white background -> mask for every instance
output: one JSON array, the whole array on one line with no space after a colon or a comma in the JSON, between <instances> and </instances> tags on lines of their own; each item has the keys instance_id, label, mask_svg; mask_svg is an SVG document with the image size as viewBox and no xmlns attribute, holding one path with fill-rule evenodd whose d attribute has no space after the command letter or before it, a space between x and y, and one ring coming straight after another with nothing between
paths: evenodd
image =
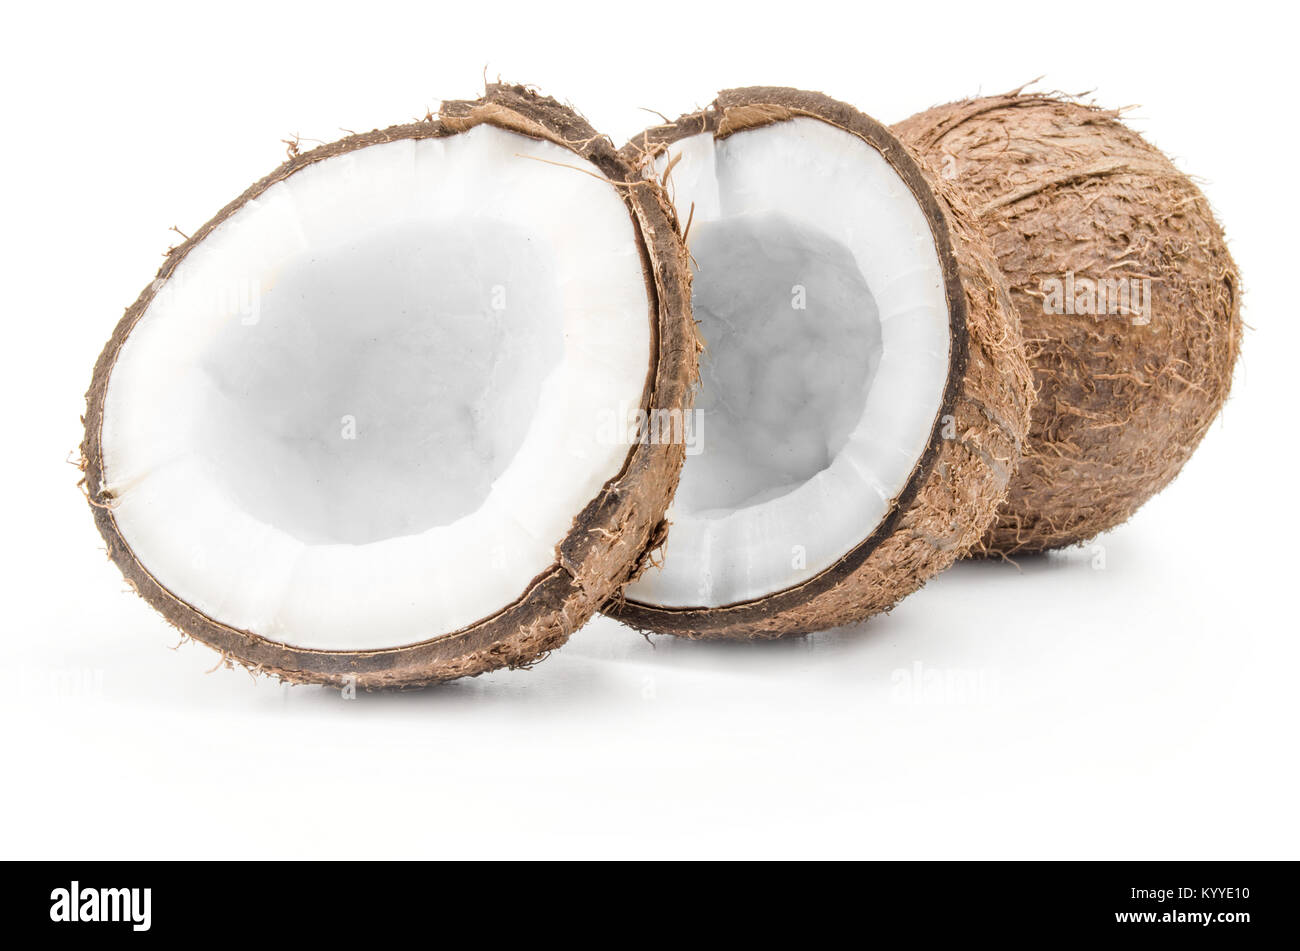
<instances>
[{"instance_id":1,"label":"white background","mask_svg":"<svg viewBox=\"0 0 1300 951\"><path fill-rule=\"evenodd\" d=\"M1297 708L1300 644L1294 610L1296 369L1294 194L1293 24L1279 5L1180 5L1176 14L1129 2L1061 8L1046 4L851 4L384 4L275 4L19 5L7 11L3 38L4 306L3 682L0 686L0 857L472 856L1297 857ZM477 96L484 68L569 100L619 143L654 119L639 106L673 115L707 103L720 87L778 83L824 90L887 122L962 95L1004 91L1046 73L1044 88L1094 92L1103 105L1139 104L1130 121L1198 177L1227 230L1245 282L1248 335L1229 406L1177 483L1095 547L1020 564L961 564L886 615L861 626L785 643L723 646L644 638L606 619L593 622L545 664L406 695L359 695L257 682L239 670L210 673L216 654L178 640L107 563L71 465L92 364L115 322L160 265L172 224L188 232L284 158L283 138L324 139L421 117L441 99ZM981 677L973 694L924 684Z\"/></svg>"}]
</instances>

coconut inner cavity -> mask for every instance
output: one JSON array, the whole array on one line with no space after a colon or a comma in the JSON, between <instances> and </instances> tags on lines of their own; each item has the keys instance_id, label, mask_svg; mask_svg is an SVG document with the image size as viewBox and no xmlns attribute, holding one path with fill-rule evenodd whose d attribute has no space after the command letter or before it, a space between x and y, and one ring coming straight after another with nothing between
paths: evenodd
<instances>
[{"instance_id":1,"label":"coconut inner cavity","mask_svg":"<svg viewBox=\"0 0 1300 951\"><path fill-rule=\"evenodd\" d=\"M447 138L405 139L348 152L307 165L250 200L196 245L164 282L122 346L105 395L103 430L104 487L115 499L112 517L138 560L167 590L219 623L299 647L328 650L374 650L414 643L476 623L515 602L550 566L575 517L623 467L630 444L609 437L602 421L641 406L653 349L649 301L634 224L618 191L571 151L486 125Z\"/></svg>"},{"instance_id":2,"label":"coconut inner cavity","mask_svg":"<svg viewBox=\"0 0 1300 951\"><path fill-rule=\"evenodd\" d=\"M678 513L719 516L782 496L827 468L846 442L861 412L881 351L881 334L876 304L848 249L827 235L781 214L767 212L701 223L691 245L701 277L693 297L694 315L707 345L701 361L702 386L696 405L704 424L697 435L707 447L685 471L675 500Z\"/></svg>"},{"instance_id":3,"label":"coconut inner cavity","mask_svg":"<svg viewBox=\"0 0 1300 951\"><path fill-rule=\"evenodd\" d=\"M545 378L563 359L563 330L558 290L549 279L542 243L501 223L466 220L415 223L378 232L290 261L261 296L254 322L225 322L196 369L207 376L209 400L196 421L226 488L244 511L307 544L365 544L449 524L479 508L514 457L531 425Z\"/></svg>"},{"instance_id":4,"label":"coconut inner cavity","mask_svg":"<svg viewBox=\"0 0 1300 951\"><path fill-rule=\"evenodd\" d=\"M812 118L795 118L717 139L706 133L678 140L657 160L660 174L675 159L669 185L681 218L694 218L688 238L694 265L693 308L707 347L701 361L701 387L680 487L668 516L672 525L660 567L647 572L626 591L633 601L666 607L718 607L764 597L809 580L866 540L887 516L933 436L949 371L950 317L940 262L927 216L905 182L869 143L846 131Z\"/></svg>"}]
</instances>

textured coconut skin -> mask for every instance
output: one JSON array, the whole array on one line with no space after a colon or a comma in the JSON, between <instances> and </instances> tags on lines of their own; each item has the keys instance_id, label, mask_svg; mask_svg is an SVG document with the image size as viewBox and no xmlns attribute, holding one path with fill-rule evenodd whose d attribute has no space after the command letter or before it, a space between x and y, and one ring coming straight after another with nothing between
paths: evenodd
<instances>
[{"instance_id":1,"label":"textured coconut skin","mask_svg":"<svg viewBox=\"0 0 1300 951\"><path fill-rule=\"evenodd\" d=\"M1033 392L1016 316L986 240L956 193L909 153L887 129L856 110L819 93L769 87L725 90L708 109L641 133L623 151L646 166L676 140L704 132L720 137L800 116L820 119L861 137L883 154L912 190L930 220L945 277L953 334L947 389L926 450L882 524L837 563L806 582L764 598L719 608L665 608L620 598L605 612L643 631L713 639L766 639L805 634L858 621L888 609L955 561L982 537L1003 499L1026 432Z\"/></svg>"},{"instance_id":2,"label":"textured coconut skin","mask_svg":"<svg viewBox=\"0 0 1300 951\"><path fill-rule=\"evenodd\" d=\"M132 587L182 633L221 652L224 660L295 683L389 687L416 686L508 667L527 667L561 644L628 580L644 550L663 532L662 516L677 485L685 447L642 443L631 447L622 471L577 515L567 535L557 543L555 564L532 581L516 601L472 626L399 648L360 652L309 650L285 645L219 623L199 613L165 589L135 557L114 523L112 496L104 490L101 435L105 390L121 347L158 290L189 252L223 221L274 184L315 162L368 146L400 140L452 136L484 122L557 143L595 164L623 193L637 229L648 290L653 346L643 405L666 410L689 408L697 371L697 346L690 315L690 272L665 194L655 183L643 181L607 138L601 137L571 109L522 87L496 84L480 100L444 103L439 117L350 137L296 156L250 188L169 255L155 280L126 312L98 360L87 397L82 465L89 502L109 555Z\"/></svg>"},{"instance_id":3,"label":"textured coconut skin","mask_svg":"<svg viewBox=\"0 0 1300 951\"><path fill-rule=\"evenodd\" d=\"M1036 552L1081 542L1122 523L1180 472L1227 398L1242 333L1239 276L1205 196L1164 155L1119 121L1118 114L1052 96L1012 94L941 105L899 123L893 130L959 185L991 242L1019 313L1038 393L1024 456L1003 511L976 554ZM1143 325L1115 316L1044 314L1044 280L1063 279L1068 271L1082 278L1152 278L1150 323Z\"/></svg>"}]
</instances>

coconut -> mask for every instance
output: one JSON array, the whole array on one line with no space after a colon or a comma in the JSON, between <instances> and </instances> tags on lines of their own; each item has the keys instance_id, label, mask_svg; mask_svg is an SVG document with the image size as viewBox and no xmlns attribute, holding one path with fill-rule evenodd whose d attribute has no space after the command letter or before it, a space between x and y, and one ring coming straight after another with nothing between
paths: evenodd
<instances>
[{"instance_id":1,"label":"coconut","mask_svg":"<svg viewBox=\"0 0 1300 951\"><path fill-rule=\"evenodd\" d=\"M623 151L668 187L693 258L693 313L705 345L693 431L664 546L607 611L639 629L702 638L776 638L855 622L892 606L976 543L992 519L1019 456L1032 394L1015 315L986 242L958 197L873 119L822 94L781 88L749 88L724 91L709 108L639 134Z\"/></svg>"},{"instance_id":2,"label":"coconut","mask_svg":"<svg viewBox=\"0 0 1300 951\"><path fill-rule=\"evenodd\" d=\"M1025 455L996 524L978 548L980 553L1034 552L1081 542L1122 523L1180 472L1227 398L1242 331L1239 278L1220 227L1200 190L1168 158L1121 122L1118 113L1053 96L1014 93L938 106L899 123L893 130L963 189L991 242L1018 309L1038 393Z\"/></svg>"},{"instance_id":3,"label":"coconut","mask_svg":"<svg viewBox=\"0 0 1300 951\"><path fill-rule=\"evenodd\" d=\"M178 629L242 665L292 681L369 687L416 685L531 663L559 645L623 584L656 532L678 477L684 446L640 440L617 424L655 410L682 412L690 399L696 360L685 255L663 194L572 110L521 87L493 86L481 101L445 103L438 117L342 139L293 158L254 185L169 254L157 278L125 313L97 363L87 398L83 463L87 492L108 553L134 589Z\"/></svg>"}]
</instances>

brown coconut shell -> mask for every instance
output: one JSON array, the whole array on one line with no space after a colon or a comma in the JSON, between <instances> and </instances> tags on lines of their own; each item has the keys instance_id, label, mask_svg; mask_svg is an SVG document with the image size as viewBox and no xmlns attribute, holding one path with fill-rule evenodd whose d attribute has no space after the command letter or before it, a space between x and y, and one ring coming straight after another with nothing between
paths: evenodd
<instances>
[{"instance_id":1,"label":"brown coconut shell","mask_svg":"<svg viewBox=\"0 0 1300 951\"><path fill-rule=\"evenodd\" d=\"M375 651L325 651L293 647L226 626L200 613L162 586L132 552L114 523L114 500L103 487L102 423L105 394L119 351L153 298L184 258L227 218L276 183L323 159L395 140L454 136L483 123L559 144L598 167L621 190L634 223L643 260L653 344L642 406L666 410L689 409L698 366L689 306L690 271L668 201L659 186L638 176L632 164L570 108L521 86L489 85L482 100L445 102L437 118L351 136L294 157L255 184L169 254L156 279L126 311L97 362L87 397L82 469L95 520L111 558L135 590L181 632L221 652L225 660L296 683L390 687L421 685L508 667L527 667L560 645L627 581L640 555L662 527L661 520L677 484L685 447L646 443L631 446L622 469L575 518L567 535L556 544L554 563L496 614L455 632L431 632L429 639L407 646Z\"/></svg>"},{"instance_id":2,"label":"brown coconut shell","mask_svg":"<svg viewBox=\"0 0 1300 951\"><path fill-rule=\"evenodd\" d=\"M1081 542L1120 524L1178 475L1226 400L1242 333L1239 277L1220 227L1201 191L1158 150L1121 122L1117 113L1057 97L1014 93L935 106L892 127L896 133L961 188L992 245L1018 310L1038 394L1024 456L998 520L976 551L982 554L1035 552ZM1067 276L1151 280L1149 324L1118 315L1046 314L1044 283Z\"/></svg>"},{"instance_id":3,"label":"brown coconut shell","mask_svg":"<svg viewBox=\"0 0 1300 951\"><path fill-rule=\"evenodd\" d=\"M914 157L885 127L853 108L819 93L770 86L724 90L708 108L643 132L624 147L624 154L650 172L652 160L679 139L706 132L720 138L798 117L809 117L831 124L863 139L882 154L912 191L929 220L942 265L953 332L947 386L926 449L883 522L836 563L805 582L763 598L716 608L667 608L623 598L605 608L607 613L641 630L699 638L746 639L800 635L861 620L889 608L951 564L982 537L1004 497L1027 430L1032 389L1016 316L987 241L956 193Z\"/></svg>"}]
</instances>

